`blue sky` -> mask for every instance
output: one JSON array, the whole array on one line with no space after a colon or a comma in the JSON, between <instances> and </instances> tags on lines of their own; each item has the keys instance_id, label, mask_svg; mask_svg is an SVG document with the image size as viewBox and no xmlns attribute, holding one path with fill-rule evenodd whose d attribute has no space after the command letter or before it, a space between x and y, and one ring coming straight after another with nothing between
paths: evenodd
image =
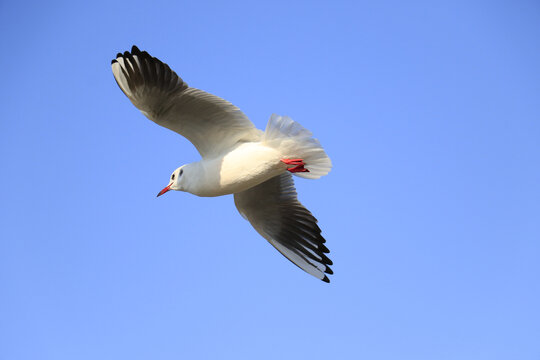
<instances>
[{"instance_id":1,"label":"blue sky","mask_svg":"<svg viewBox=\"0 0 540 360\"><path fill-rule=\"evenodd\" d=\"M0 4L1 69L0 146L2 157L0 184L0 356L1 360L70 359L450 359L538 359L540 355L540 67L540 6L534 1L207 2L168 1L4 2ZM296 179L300 200L315 214L326 238L336 272L328 285L300 271L264 241L236 211L231 197L199 198L178 191L156 199L173 169L200 157L190 142L144 118L118 89L110 69L110 59L134 44L166 62L190 85L214 93L236 104L262 129L272 112L290 116L315 133L334 162L332 173L317 181Z\"/></svg>"}]
</instances>

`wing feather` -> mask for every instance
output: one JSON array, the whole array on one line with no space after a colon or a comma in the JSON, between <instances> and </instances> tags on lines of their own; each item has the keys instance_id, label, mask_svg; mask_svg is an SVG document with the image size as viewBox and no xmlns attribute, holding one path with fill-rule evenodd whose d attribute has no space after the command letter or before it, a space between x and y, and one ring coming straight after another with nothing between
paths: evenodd
<instances>
[{"instance_id":1,"label":"wing feather","mask_svg":"<svg viewBox=\"0 0 540 360\"><path fill-rule=\"evenodd\" d=\"M168 65L133 46L131 52L119 53L112 63L112 70L116 81L120 88L135 106L147 117L158 124L178 133L191 141L203 157L211 157L225 152L240 142L251 141L258 141L262 132L258 130L242 111L232 104L225 100L201 90L189 87Z\"/></svg>"},{"instance_id":2,"label":"wing feather","mask_svg":"<svg viewBox=\"0 0 540 360\"><path fill-rule=\"evenodd\" d=\"M297 199L297 195L292 177L289 173L284 173L250 189L234 195L235 203L237 208L243 217L247 219L255 229L281 253L297 266L312 275L324 281L330 282L326 274L334 274L330 266L332 262L326 254L330 252L324 244L326 240L321 236L321 230L317 224L317 220Z\"/></svg>"}]
</instances>

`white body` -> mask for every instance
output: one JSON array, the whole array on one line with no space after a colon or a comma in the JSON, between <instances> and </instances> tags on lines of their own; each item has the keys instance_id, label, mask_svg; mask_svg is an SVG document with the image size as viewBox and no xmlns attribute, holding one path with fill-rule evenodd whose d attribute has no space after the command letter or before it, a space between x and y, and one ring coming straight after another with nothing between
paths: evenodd
<instances>
[{"instance_id":1,"label":"white body","mask_svg":"<svg viewBox=\"0 0 540 360\"><path fill-rule=\"evenodd\" d=\"M282 157L281 152L260 142L255 143L251 142L241 144L228 153L221 157L205 159L187 165L184 169L189 175L184 183L183 190L202 197L211 197L242 192L286 171L287 165L281 162Z\"/></svg>"}]
</instances>

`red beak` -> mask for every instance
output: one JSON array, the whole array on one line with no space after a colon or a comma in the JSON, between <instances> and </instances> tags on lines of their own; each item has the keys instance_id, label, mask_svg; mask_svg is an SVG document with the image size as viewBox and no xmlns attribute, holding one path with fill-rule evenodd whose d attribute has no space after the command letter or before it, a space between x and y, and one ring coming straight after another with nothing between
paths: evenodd
<instances>
[{"instance_id":1,"label":"red beak","mask_svg":"<svg viewBox=\"0 0 540 360\"><path fill-rule=\"evenodd\" d=\"M157 197L158 197L169 191L171 186L172 186L172 183L170 184L158 193Z\"/></svg>"}]
</instances>

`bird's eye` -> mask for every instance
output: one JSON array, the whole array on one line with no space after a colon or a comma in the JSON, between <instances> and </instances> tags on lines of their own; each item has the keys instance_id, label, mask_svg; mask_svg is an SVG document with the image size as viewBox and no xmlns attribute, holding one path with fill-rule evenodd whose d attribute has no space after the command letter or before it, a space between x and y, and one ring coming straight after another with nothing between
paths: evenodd
<instances>
[{"instance_id":1,"label":"bird's eye","mask_svg":"<svg viewBox=\"0 0 540 360\"><path fill-rule=\"evenodd\" d=\"M172 174L171 179L172 180L176 179L175 178L175 174Z\"/></svg>"}]
</instances>

